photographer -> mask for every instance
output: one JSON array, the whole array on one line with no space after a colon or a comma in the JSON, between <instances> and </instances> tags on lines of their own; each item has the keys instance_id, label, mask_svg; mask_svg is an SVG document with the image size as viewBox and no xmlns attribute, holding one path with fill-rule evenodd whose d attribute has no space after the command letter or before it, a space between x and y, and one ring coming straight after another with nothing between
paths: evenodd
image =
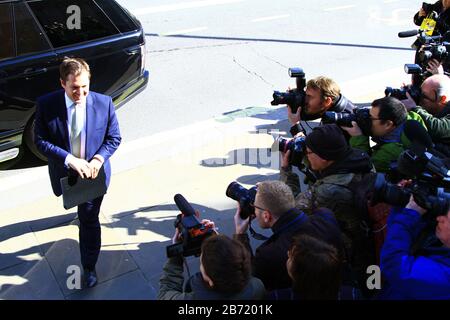
<instances>
[{"instance_id":1,"label":"photographer","mask_svg":"<svg viewBox=\"0 0 450 320\"><path fill-rule=\"evenodd\" d=\"M355 106L346 97L342 95L339 87L335 81L330 78L320 76L307 82L305 93L306 93L305 101L305 105L299 107L296 113L292 113L292 108L288 104L288 118L292 125L294 125L300 121L306 121L318 119L327 111L333 111L339 113L352 113Z\"/></svg>"},{"instance_id":2,"label":"photographer","mask_svg":"<svg viewBox=\"0 0 450 320\"><path fill-rule=\"evenodd\" d=\"M427 212L419 206L411 195L410 201L406 207L393 209L388 220L387 237L381 253L381 269L385 282L378 298L391 300L408 299L427 299L434 300L439 299L446 300L450 299L450 211L445 215L436 217L437 225L431 239L437 241L427 241L417 253L412 253L415 242L418 238L419 234L427 225L422 217Z\"/></svg>"},{"instance_id":3,"label":"photographer","mask_svg":"<svg viewBox=\"0 0 450 320\"><path fill-rule=\"evenodd\" d=\"M278 181L266 181L257 184L257 190L253 206L255 210L255 218L261 228L266 229L271 228L273 232L272 236L260 246L257 248L252 260L253 271L253 275L262 280L267 290L272 290L291 286L291 281L286 269L287 253L293 236L307 220L307 216L302 212L295 208L295 201L291 190L285 183ZM251 218L241 219L241 209L240 204L234 217L235 227L235 233L234 237L245 245L249 252L252 252L249 242L247 232Z\"/></svg>"},{"instance_id":4,"label":"photographer","mask_svg":"<svg viewBox=\"0 0 450 320\"><path fill-rule=\"evenodd\" d=\"M395 98L391 97L385 97L373 101L370 111L370 116L371 124L370 133L372 140L377 144L373 147L370 147L369 136L364 135L356 122L352 122L353 127L340 127L344 130L348 132L350 136L350 145L354 148L366 151L371 155L371 159L377 171L385 173L389 171L391 164L397 160L400 153L410 146L411 142L407 138L403 131L406 120L417 120L425 126L421 117L412 111L408 112L402 102Z\"/></svg>"},{"instance_id":5,"label":"photographer","mask_svg":"<svg viewBox=\"0 0 450 320\"><path fill-rule=\"evenodd\" d=\"M250 256L242 244L223 235L214 235L204 240L201 247L200 264L200 271L191 277L188 281L185 289L183 289L184 278L183 273L183 258L180 256L169 258L163 269L163 274L160 280L160 288L158 296L158 300L226 300L230 299L251 300L255 300L262 299L265 294L264 284L258 279L251 276L251 263ZM179 232L177 228L173 239L173 243L179 242ZM205 226L214 227L214 223L204 219L202 222Z\"/></svg>"},{"instance_id":6,"label":"photographer","mask_svg":"<svg viewBox=\"0 0 450 320\"><path fill-rule=\"evenodd\" d=\"M325 207L333 211L344 235L344 240L350 263L361 277L365 271L366 266L372 262L372 249L361 226L365 215L362 205L352 186L357 182L369 178L373 171L373 166L368 155L362 151L351 148L348 144L341 129L336 124L329 124L314 128L305 140L308 165L316 177L316 181L311 184L309 189L296 196L296 207L309 213L319 207ZM289 186L294 189L298 187L298 176L292 172L292 168L289 162L290 150L283 155L280 174L282 181L286 181Z\"/></svg>"},{"instance_id":7,"label":"photographer","mask_svg":"<svg viewBox=\"0 0 450 320\"><path fill-rule=\"evenodd\" d=\"M432 36L438 34L443 35L450 30L450 10L448 10L450 7L450 0L440 0L433 4L426 4L420 8L418 12L414 15L414 22L417 26L421 26L422 22L428 15L434 11L437 13L436 25L433 32Z\"/></svg>"},{"instance_id":8,"label":"photographer","mask_svg":"<svg viewBox=\"0 0 450 320\"><path fill-rule=\"evenodd\" d=\"M345 252L340 229L333 213L329 210L325 208L320 208L312 215L308 217L308 221L304 223L299 232L294 238L289 249L286 267L289 275L292 280L292 288L279 289L268 293L265 299L274 300L337 300L356 300L360 298L360 293L358 289L354 287L355 282L347 278L350 276L348 268L345 262Z\"/></svg>"},{"instance_id":9,"label":"photographer","mask_svg":"<svg viewBox=\"0 0 450 320\"><path fill-rule=\"evenodd\" d=\"M426 79L421 86L421 93L420 106L417 106L415 102L408 93L408 100L402 100L406 108L420 115L424 122L432 139L435 143L450 147L450 78L444 75L435 75ZM448 152L443 152L448 155Z\"/></svg>"},{"instance_id":10,"label":"photographer","mask_svg":"<svg viewBox=\"0 0 450 320\"><path fill-rule=\"evenodd\" d=\"M286 300L338 300L339 292L342 274L342 259L339 255L337 249L324 241L307 235L301 234L293 238L293 242L288 252L287 269L293 283L292 288L286 289L282 289L271 292L267 299Z\"/></svg>"}]
</instances>

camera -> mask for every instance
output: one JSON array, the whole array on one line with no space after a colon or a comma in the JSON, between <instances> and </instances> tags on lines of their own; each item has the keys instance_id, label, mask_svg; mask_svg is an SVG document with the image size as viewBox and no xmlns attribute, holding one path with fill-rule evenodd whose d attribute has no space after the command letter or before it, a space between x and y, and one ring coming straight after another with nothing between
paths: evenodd
<instances>
[{"instance_id":1,"label":"camera","mask_svg":"<svg viewBox=\"0 0 450 320\"><path fill-rule=\"evenodd\" d=\"M415 202L421 207L427 210L427 212L434 216L447 215L447 213L450 208L450 194L441 188L437 188L431 185L426 181L416 180L409 186L402 188L385 180L385 175L378 173L374 184L373 193L371 201L372 205L380 202L384 202L394 206L405 207L409 201L411 195L413 195Z\"/></svg>"},{"instance_id":2,"label":"camera","mask_svg":"<svg viewBox=\"0 0 450 320\"><path fill-rule=\"evenodd\" d=\"M416 36L417 34L417 38L411 47L417 50L415 64L405 64L405 72L408 74L413 74L413 84L419 87L424 80L432 74L426 70L431 59L435 59L443 64L444 71L447 71L449 62L450 43L447 42L450 36L449 32L443 35L430 36L426 34L426 30L410 30L399 32L398 36L402 38Z\"/></svg>"},{"instance_id":3,"label":"camera","mask_svg":"<svg viewBox=\"0 0 450 320\"><path fill-rule=\"evenodd\" d=\"M421 97L421 89L419 86L413 85L409 85L401 88L398 88L386 87L385 92L385 96L390 96L395 98L399 100L403 100L407 99L406 93L409 93L411 97L415 102L417 105L420 103Z\"/></svg>"},{"instance_id":4,"label":"camera","mask_svg":"<svg viewBox=\"0 0 450 320\"><path fill-rule=\"evenodd\" d=\"M238 183L236 182L231 182L227 188L226 192L226 196L234 200L239 202L241 211L240 212L240 217L244 220L254 215L255 214L253 204L255 200L257 189L257 187L255 186L249 189L247 189Z\"/></svg>"},{"instance_id":5,"label":"camera","mask_svg":"<svg viewBox=\"0 0 450 320\"><path fill-rule=\"evenodd\" d=\"M387 182L384 175L378 174L375 181L372 203L386 202L392 205L405 206L408 202L411 194L417 204L432 214L437 215L446 215L450 205L450 194L448 191L450 187L450 166L449 159L444 158L445 156L435 150L431 139L425 129L418 122L410 120L406 122L404 130L407 137L411 140L412 144L411 148L404 151L400 154L397 162L396 169L401 177L414 179L412 185L402 188L394 184Z\"/></svg>"},{"instance_id":6,"label":"camera","mask_svg":"<svg viewBox=\"0 0 450 320\"><path fill-rule=\"evenodd\" d=\"M445 61L448 57L448 52L447 48L450 44L447 42L440 43L436 43L424 44L421 48L418 54L418 62L422 69L426 69L427 65L430 60L435 59L440 62Z\"/></svg>"},{"instance_id":7,"label":"camera","mask_svg":"<svg viewBox=\"0 0 450 320\"><path fill-rule=\"evenodd\" d=\"M199 256L201 252L201 245L204 240L215 233L214 229L204 226L197 217L193 208L181 194L177 194L174 198L175 202L181 213L177 217L174 223L175 228L179 230L182 240L182 242L167 246L166 249L167 258L178 256L193 256L191 255Z\"/></svg>"},{"instance_id":8,"label":"camera","mask_svg":"<svg viewBox=\"0 0 450 320\"><path fill-rule=\"evenodd\" d=\"M289 76L296 79L296 89L289 90L286 92L274 91L273 96L273 101L271 101L271 105L276 105L285 104L290 106L293 113L296 113L299 107L304 106L305 102L305 98L306 96L305 91L306 83L305 74L301 68L289 68L288 71Z\"/></svg>"},{"instance_id":9,"label":"camera","mask_svg":"<svg viewBox=\"0 0 450 320\"><path fill-rule=\"evenodd\" d=\"M296 166L301 170L304 166L302 162L304 157L306 148L305 137L298 137L291 139L286 138L282 137L277 137L274 142L272 146L272 151L279 151L284 152L291 151L289 159L289 164Z\"/></svg>"},{"instance_id":10,"label":"camera","mask_svg":"<svg viewBox=\"0 0 450 320\"><path fill-rule=\"evenodd\" d=\"M352 127L352 121L356 122L365 136L371 136L371 131L372 123L370 115L370 107L360 107L362 108L357 108L353 110L353 114L342 113L338 113L330 111L325 112L322 118L322 124L331 124L335 123L339 126L346 127Z\"/></svg>"},{"instance_id":11,"label":"camera","mask_svg":"<svg viewBox=\"0 0 450 320\"><path fill-rule=\"evenodd\" d=\"M425 12L427 15L433 12L434 10L433 4L431 4L423 2L422 4L422 8Z\"/></svg>"}]
</instances>

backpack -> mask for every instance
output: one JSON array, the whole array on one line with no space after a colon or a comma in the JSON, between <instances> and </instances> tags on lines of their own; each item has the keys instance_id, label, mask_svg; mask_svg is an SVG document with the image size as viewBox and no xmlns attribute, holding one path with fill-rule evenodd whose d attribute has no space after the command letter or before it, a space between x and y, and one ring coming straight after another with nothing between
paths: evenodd
<instances>
[{"instance_id":1,"label":"backpack","mask_svg":"<svg viewBox=\"0 0 450 320\"><path fill-rule=\"evenodd\" d=\"M374 185L377 174L372 172L365 174L356 174L348 186L348 188L352 191L357 210L363 215L361 228L365 230L367 238L368 238L374 248L376 263L379 264L380 260L380 252L386 236L387 230L387 220L391 207L389 204L383 203L372 204L371 201L374 190Z\"/></svg>"}]
</instances>

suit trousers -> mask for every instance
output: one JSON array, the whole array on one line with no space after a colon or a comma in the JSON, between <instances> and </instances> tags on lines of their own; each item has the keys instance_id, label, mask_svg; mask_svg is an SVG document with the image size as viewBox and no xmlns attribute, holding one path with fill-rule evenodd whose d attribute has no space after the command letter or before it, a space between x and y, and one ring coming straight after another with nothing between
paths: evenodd
<instances>
[{"instance_id":1,"label":"suit trousers","mask_svg":"<svg viewBox=\"0 0 450 320\"><path fill-rule=\"evenodd\" d=\"M97 262L101 246L101 230L99 218L100 207L104 196L101 196L78 206L79 230L79 238L81 262L83 267L92 270L94 269Z\"/></svg>"}]
</instances>

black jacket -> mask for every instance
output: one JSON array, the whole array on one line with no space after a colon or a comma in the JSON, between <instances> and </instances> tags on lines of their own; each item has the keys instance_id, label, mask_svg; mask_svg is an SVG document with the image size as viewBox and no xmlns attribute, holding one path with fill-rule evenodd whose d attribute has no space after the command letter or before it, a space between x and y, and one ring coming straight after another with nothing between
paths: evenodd
<instances>
[{"instance_id":1,"label":"black jacket","mask_svg":"<svg viewBox=\"0 0 450 320\"><path fill-rule=\"evenodd\" d=\"M286 262L288 258L287 252L291 244L292 238L309 218L303 212L297 209L292 209L281 216L277 221L272 228L273 234L268 240L258 247L252 259L253 275L262 280L267 290L286 288L290 287L292 283L287 272L286 266ZM241 242L252 252L247 234L235 234L233 237Z\"/></svg>"},{"instance_id":2,"label":"black jacket","mask_svg":"<svg viewBox=\"0 0 450 320\"><path fill-rule=\"evenodd\" d=\"M432 5L432 10L436 12L438 15L438 17L436 21L436 26L433 32L433 36L438 35L443 35L448 31L450 30L450 9L443 11L442 1L438 1ZM419 12L417 12L414 17L414 22L417 26L421 25L425 17L419 17ZM450 39L446 39L447 42Z\"/></svg>"},{"instance_id":3,"label":"black jacket","mask_svg":"<svg viewBox=\"0 0 450 320\"><path fill-rule=\"evenodd\" d=\"M357 174L365 174L371 172L373 169L373 165L368 154L365 152L358 149L349 148L347 154L342 158L337 160L332 164L320 173L315 172L318 178L321 179L328 176L339 174L346 174L350 173Z\"/></svg>"}]
</instances>

